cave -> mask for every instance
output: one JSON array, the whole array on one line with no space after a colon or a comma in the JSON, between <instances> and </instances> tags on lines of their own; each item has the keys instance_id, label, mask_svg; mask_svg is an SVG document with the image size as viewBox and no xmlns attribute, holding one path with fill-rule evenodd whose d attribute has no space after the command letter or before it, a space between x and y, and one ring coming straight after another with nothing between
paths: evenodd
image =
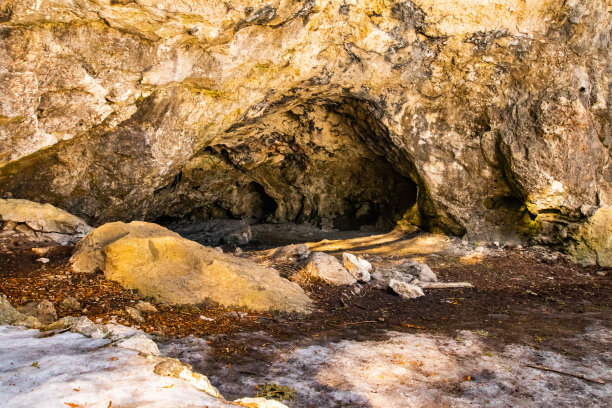
<instances>
[{"instance_id":1,"label":"cave","mask_svg":"<svg viewBox=\"0 0 612 408\"><path fill-rule=\"evenodd\" d=\"M224 219L245 221L249 223L288 223L305 224L325 230L354 231L389 231L399 221L415 213L418 189L405 160L393 153L388 132L374 114L373 108L366 103L352 99L312 99L264 115L260 120L232 129L230 134L223 137L223 143L212 143L196 154L174 179L156 192L149 210L158 217L153 220L164 223L193 222Z\"/></svg>"}]
</instances>

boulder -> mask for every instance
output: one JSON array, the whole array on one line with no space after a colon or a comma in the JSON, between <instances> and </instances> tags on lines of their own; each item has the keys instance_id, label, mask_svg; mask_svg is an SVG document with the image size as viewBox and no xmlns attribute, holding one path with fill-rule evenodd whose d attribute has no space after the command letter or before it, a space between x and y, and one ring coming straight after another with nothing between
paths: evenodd
<instances>
[{"instance_id":1,"label":"boulder","mask_svg":"<svg viewBox=\"0 0 612 408\"><path fill-rule=\"evenodd\" d=\"M65 211L49 204L42 204L26 200L16 199L0 199L0 221L5 222L3 229L11 229L19 232L29 237L34 237L41 236L60 243L76 242L92 229L84 220Z\"/></svg>"},{"instance_id":2,"label":"boulder","mask_svg":"<svg viewBox=\"0 0 612 408\"><path fill-rule=\"evenodd\" d=\"M301 273L308 279L322 282L333 286L346 285L352 285L357 282L356 278L348 272L336 258L330 255L320 252L314 252L310 257L307 264Z\"/></svg>"},{"instance_id":3,"label":"boulder","mask_svg":"<svg viewBox=\"0 0 612 408\"><path fill-rule=\"evenodd\" d=\"M392 279L389 283L389 287L396 293L404 299L412 299L424 296L423 290L418 286L408 283Z\"/></svg>"},{"instance_id":4,"label":"boulder","mask_svg":"<svg viewBox=\"0 0 612 408\"><path fill-rule=\"evenodd\" d=\"M366 282L370 281L371 277L370 272L372 271L372 267L371 263L364 259L349 253L343 253L343 265L351 275L361 282Z\"/></svg>"},{"instance_id":5,"label":"boulder","mask_svg":"<svg viewBox=\"0 0 612 408\"><path fill-rule=\"evenodd\" d=\"M281 277L276 270L261 266L249 260L222 253L183 238L164 228L154 224L138 222L128 224L116 223L107 224L93 231L80 242L71 260L74 270L82 272L93 272L98 269L103 271L106 277L119 283L125 288L138 290L141 296L172 304L198 304L209 300L228 307L243 307L257 311L309 312L311 301L299 286Z\"/></svg>"},{"instance_id":6,"label":"boulder","mask_svg":"<svg viewBox=\"0 0 612 408\"><path fill-rule=\"evenodd\" d=\"M24 315L36 317L42 324L49 324L57 319L57 315L56 310L54 306L50 301L46 300L30 302L23 306L18 307L18 311Z\"/></svg>"}]
</instances>

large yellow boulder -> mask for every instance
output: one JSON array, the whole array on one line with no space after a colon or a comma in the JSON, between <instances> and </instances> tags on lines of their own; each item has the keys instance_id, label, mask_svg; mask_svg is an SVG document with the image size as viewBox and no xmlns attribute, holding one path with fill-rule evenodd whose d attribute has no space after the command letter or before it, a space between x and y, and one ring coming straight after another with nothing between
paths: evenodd
<instances>
[{"instance_id":1,"label":"large yellow boulder","mask_svg":"<svg viewBox=\"0 0 612 408\"><path fill-rule=\"evenodd\" d=\"M272 310L304 313L309 311L311 302L299 285L280 277L276 270L261 266L249 260L222 253L184 238L158 225L141 222L123 223L117 222L104 225L91 233L80 242L71 260L74 270L80 272L93 272L98 269L102 270L107 278L117 282L127 289L136 289L140 295L171 304L197 304L210 301L229 307L242 307L256 311Z\"/></svg>"}]
</instances>

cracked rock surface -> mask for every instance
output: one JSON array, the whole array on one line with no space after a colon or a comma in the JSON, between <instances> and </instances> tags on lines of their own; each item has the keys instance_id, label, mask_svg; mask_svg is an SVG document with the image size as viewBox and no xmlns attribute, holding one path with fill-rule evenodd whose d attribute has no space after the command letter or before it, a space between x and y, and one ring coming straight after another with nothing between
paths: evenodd
<instances>
[{"instance_id":1,"label":"cracked rock surface","mask_svg":"<svg viewBox=\"0 0 612 408\"><path fill-rule=\"evenodd\" d=\"M355 229L363 225L390 226L401 219L425 229L491 240L524 239L591 251L577 258L608 264L608 257L595 255L588 245L576 244L589 234L575 232L597 209L610 204L612 175L609 169L612 111L610 39L612 16L607 2L586 0L404 1L370 0L241 0L223 3L210 0L177 1L53 0L44 2L0 0L0 193L57 205L95 225L114 220L177 218L247 218L263 221L309 222L324 228Z\"/></svg>"}]
</instances>

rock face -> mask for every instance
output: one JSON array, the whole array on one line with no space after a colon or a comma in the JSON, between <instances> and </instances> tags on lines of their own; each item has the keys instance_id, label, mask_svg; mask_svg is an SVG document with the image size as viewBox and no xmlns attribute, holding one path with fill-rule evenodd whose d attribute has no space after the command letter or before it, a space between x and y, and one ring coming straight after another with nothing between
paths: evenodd
<instances>
[{"instance_id":1,"label":"rock face","mask_svg":"<svg viewBox=\"0 0 612 408\"><path fill-rule=\"evenodd\" d=\"M84 220L49 204L41 204L27 200L13 199L0 199L0 223L4 231L12 231L23 234L31 238L52 240L61 243L75 243L92 229Z\"/></svg>"},{"instance_id":2,"label":"rock face","mask_svg":"<svg viewBox=\"0 0 612 408\"><path fill-rule=\"evenodd\" d=\"M581 207L612 205L610 154L612 131L610 40L612 26L609 2L588 0L505 0L485 1L273 0L263 3L241 0L223 3L209 0L177 1L67 1L32 2L0 0L0 193L55 204L97 225L110 220L177 218L249 218L258 220L310 222L324 227L355 228L364 225L389 225L401 219L427 229L494 240L527 239L561 245L574 230L567 226L588 219Z\"/></svg>"},{"instance_id":3,"label":"rock face","mask_svg":"<svg viewBox=\"0 0 612 408\"><path fill-rule=\"evenodd\" d=\"M567 248L569 254L577 261L584 264L597 264L601 266L612 267L612 207L606 206L596 210L586 223L572 226L575 230L571 236Z\"/></svg>"},{"instance_id":4,"label":"rock face","mask_svg":"<svg viewBox=\"0 0 612 408\"><path fill-rule=\"evenodd\" d=\"M249 260L221 253L184 238L158 225L141 222L123 223L117 222L104 225L93 231L80 242L71 260L74 270L78 272L93 272L101 269L107 278L118 282L125 288L138 290L140 295L173 304L197 304L210 300L229 307L244 307L257 311L277 310L291 312L309 312L310 300L298 285L280 277L277 271L263 267Z\"/></svg>"}]
</instances>

